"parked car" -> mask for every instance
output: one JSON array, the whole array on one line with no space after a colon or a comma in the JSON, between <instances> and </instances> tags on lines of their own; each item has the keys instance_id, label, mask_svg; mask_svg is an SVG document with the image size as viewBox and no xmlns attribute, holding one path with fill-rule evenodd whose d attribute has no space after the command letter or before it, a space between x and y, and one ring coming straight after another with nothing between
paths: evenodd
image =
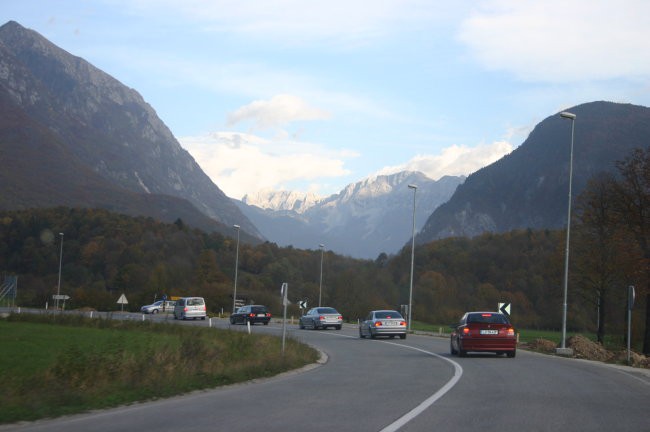
<instances>
[{"instance_id":1,"label":"parked car","mask_svg":"<svg viewBox=\"0 0 650 432\"><path fill-rule=\"evenodd\" d=\"M451 335L450 344L450 350L452 355L466 356L468 352L493 352L497 354L504 354L510 357L515 357L516 353L517 340L515 330L506 315L496 312L467 312L463 316L458 324L452 325L453 330Z\"/></svg>"},{"instance_id":2,"label":"parked car","mask_svg":"<svg viewBox=\"0 0 650 432\"><path fill-rule=\"evenodd\" d=\"M161 312L173 312L175 304L175 301L167 301L159 300L150 305L146 305L141 307L141 312L145 314L155 314Z\"/></svg>"},{"instance_id":3,"label":"parked car","mask_svg":"<svg viewBox=\"0 0 650 432\"><path fill-rule=\"evenodd\" d=\"M204 321L207 315L205 300L201 297L185 297L176 301L174 309L174 319L180 319L184 320L190 318L195 319L200 317Z\"/></svg>"},{"instance_id":4,"label":"parked car","mask_svg":"<svg viewBox=\"0 0 650 432\"><path fill-rule=\"evenodd\" d=\"M387 336L392 338L398 336L402 339L406 339L407 325L405 320L399 312L392 310L377 310L375 311L371 311L365 319L360 323L359 330L359 337L364 338L367 336L374 339L378 336Z\"/></svg>"},{"instance_id":5,"label":"parked car","mask_svg":"<svg viewBox=\"0 0 650 432\"><path fill-rule=\"evenodd\" d=\"M246 305L237 309L237 311L230 316L230 324L244 324L249 323L252 325L260 322L267 326L273 315L268 310L266 306L260 305Z\"/></svg>"},{"instance_id":6,"label":"parked car","mask_svg":"<svg viewBox=\"0 0 650 432\"><path fill-rule=\"evenodd\" d=\"M343 317L337 310L331 307L316 307L311 309L304 315L299 318L299 325L300 329L310 328L313 329L325 329L328 327L332 327L338 330L342 328Z\"/></svg>"}]
</instances>

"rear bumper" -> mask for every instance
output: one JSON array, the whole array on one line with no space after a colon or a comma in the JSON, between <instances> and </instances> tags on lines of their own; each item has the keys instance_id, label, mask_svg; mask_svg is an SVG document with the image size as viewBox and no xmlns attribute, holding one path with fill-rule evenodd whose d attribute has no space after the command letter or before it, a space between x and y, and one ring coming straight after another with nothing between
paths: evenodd
<instances>
[{"instance_id":1,"label":"rear bumper","mask_svg":"<svg viewBox=\"0 0 650 432\"><path fill-rule=\"evenodd\" d=\"M407 330L406 327L402 327L396 328L398 327L389 328L391 327L374 327L370 329L370 332L375 335L397 335L406 334Z\"/></svg>"},{"instance_id":2,"label":"rear bumper","mask_svg":"<svg viewBox=\"0 0 650 432\"><path fill-rule=\"evenodd\" d=\"M464 338L460 340L460 349L464 351L472 352L477 352L484 351L488 352L503 351L515 351L517 345L516 338Z\"/></svg>"}]
</instances>

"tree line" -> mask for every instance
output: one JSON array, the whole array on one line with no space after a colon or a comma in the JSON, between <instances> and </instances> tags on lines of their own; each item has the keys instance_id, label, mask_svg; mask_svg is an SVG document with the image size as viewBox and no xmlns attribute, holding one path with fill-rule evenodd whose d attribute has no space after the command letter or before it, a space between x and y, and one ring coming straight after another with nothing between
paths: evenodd
<instances>
[{"instance_id":1,"label":"tree line","mask_svg":"<svg viewBox=\"0 0 650 432\"><path fill-rule=\"evenodd\" d=\"M0 272L19 275L18 305L40 307L53 304L52 295L57 292L61 258L61 293L70 296L65 308L121 309L116 300L124 293L129 302L125 309L133 311L163 296L204 296L211 314L232 311L237 240L190 228L180 220L168 225L150 218L133 218L104 210L61 207L0 212ZM640 149L618 164L618 173L597 176L576 200L570 251L568 331L594 331L601 342L608 336L624 342L628 285L634 285L638 296L633 317L633 342L648 353L650 254L650 151ZM562 321L563 278L565 230L525 230L496 234L490 232L474 238L448 238L415 247L412 319L438 325L454 324L466 310L496 310L498 302L512 303L512 321L519 327L535 329L559 329ZM355 321L376 308L400 309L409 299L411 248L407 246L393 256L382 254L374 260L360 260L326 251L323 256L322 291L320 283L321 251L281 247L269 242L257 245L239 244L237 296L248 303L266 304L276 316L282 313L280 286L289 283L290 315L299 315L298 301L306 301L309 307L317 305L321 295L323 305L336 307L348 321Z\"/></svg>"}]
</instances>

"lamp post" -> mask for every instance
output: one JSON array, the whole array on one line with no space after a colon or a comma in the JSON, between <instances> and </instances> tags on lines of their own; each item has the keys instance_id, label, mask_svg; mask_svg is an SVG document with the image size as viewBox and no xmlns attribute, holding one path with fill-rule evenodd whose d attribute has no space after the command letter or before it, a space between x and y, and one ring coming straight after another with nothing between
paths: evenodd
<instances>
[{"instance_id":1,"label":"lamp post","mask_svg":"<svg viewBox=\"0 0 650 432\"><path fill-rule=\"evenodd\" d=\"M560 354L565 354L570 355L572 350L567 350L566 345L567 310L568 282L569 253L570 235L572 196L572 182L573 160L574 134L574 130L576 115L569 112L561 112L560 117L571 120L571 141L570 148L569 171L568 205L567 216L566 242L563 287L563 310L561 347L556 351Z\"/></svg>"},{"instance_id":2,"label":"lamp post","mask_svg":"<svg viewBox=\"0 0 650 432\"><path fill-rule=\"evenodd\" d=\"M237 287L238 265L239 244L240 236L240 226L238 225L233 225L233 226L237 231L237 237L236 256L235 271L234 282L233 305L233 313L237 312L236 311Z\"/></svg>"},{"instance_id":3,"label":"lamp post","mask_svg":"<svg viewBox=\"0 0 650 432\"><path fill-rule=\"evenodd\" d=\"M416 200L416 196L417 186L413 184L409 184L407 188L413 189L413 204L412 227L412 244L411 259L410 280L409 295L408 318L408 331L412 330L411 329L412 307L413 278L414 274L414 257L415 235L415 220Z\"/></svg>"},{"instance_id":4,"label":"lamp post","mask_svg":"<svg viewBox=\"0 0 650 432\"><path fill-rule=\"evenodd\" d=\"M318 306L321 307L322 293L322 286L323 266L323 254L325 245L323 244L319 244L319 247L321 251L320 270L319 294L319 299Z\"/></svg>"},{"instance_id":5,"label":"lamp post","mask_svg":"<svg viewBox=\"0 0 650 432\"><path fill-rule=\"evenodd\" d=\"M55 305L55 306L58 311L60 294L61 280L62 258L63 241L64 233L61 232L59 233L60 237L60 256L59 265L58 278L57 295Z\"/></svg>"}]
</instances>

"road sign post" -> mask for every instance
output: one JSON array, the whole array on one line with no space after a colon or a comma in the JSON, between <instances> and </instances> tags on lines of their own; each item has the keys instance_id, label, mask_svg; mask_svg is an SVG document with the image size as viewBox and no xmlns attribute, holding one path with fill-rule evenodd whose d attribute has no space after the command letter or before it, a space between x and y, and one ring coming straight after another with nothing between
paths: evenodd
<instances>
[{"instance_id":1,"label":"road sign post","mask_svg":"<svg viewBox=\"0 0 650 432\"><path fill-rule=\"evenodd\" d=\"M627 364L630 365L631 347L631 324L632 310L634 305L635 299L635 287L631 285L628 288L628 305L627 316L628 320L627 325Z\"/></svg>"},{"instance_id":2,"label":"road sign post","mask_svg":"<svg viewBox=\"0 0 650 432\"><path fill-rule=\"evenodd\" d=\"M286 329L286 319L288 300L288 285L286 282L282 284L281 291L281 295L283 299L282 301L283 305L283 314L282 335L282 354L284 355L285 351Z\"/></svg>"}]
</instances>

